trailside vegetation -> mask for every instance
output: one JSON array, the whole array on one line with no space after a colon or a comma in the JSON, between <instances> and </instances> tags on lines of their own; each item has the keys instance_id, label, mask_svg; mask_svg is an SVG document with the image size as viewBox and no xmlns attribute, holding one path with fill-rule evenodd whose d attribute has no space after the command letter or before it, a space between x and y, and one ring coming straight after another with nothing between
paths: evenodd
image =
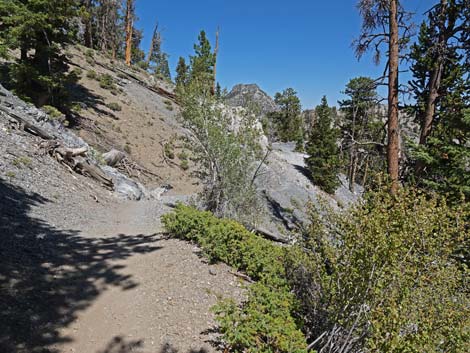
<instances>
[{"instance_id":1,"label":"trailside vegetation","mask_svg":"<svg viewBox=\"0 0 470 353\"><path fill-rule=\"evenodd\" d=\"M198 243L207 257L213 262L223 261L238 270L246 273L249 277L258 282L249 287L247 301L239 306L231 300L222 300L214 309L227 349L232 352L253 352L306 353L306 341L292 314L295 306L295 300L289 289L282 260L284 249L250 232L237 222L231 220L216 218L212 213L201 211L180 204L173 213L163 216L162 220L168 232L173 236Z\"/></svg>"},{"instance_id":2,"label":"trailside vegetation","mask_svg":"<svg viewBox=\"0 0 470 353\"><path fill-rule=\"evenodd\" d=\"M170 235L199 243L205 255L212 261L223 261L250 276L256 283L249 286L247 299L240 306L231 301L223 300L214 308L227 349L233 352L303 352L309 350L339 352L468 352L470 306L467 281L468 269L460 253L468 245L469 233L467 222L470 216L468 205L449 206L443 197L426 195L419 191L403 188L393 196L386 190L368 194L364 202L343 213L320 212L312 207L310 228L298 244L287 247L280 247L251 233L234 221L216 218L210 213L179 205L174 212L163 217L163 222Z\"/></svg>"}]
</instances>

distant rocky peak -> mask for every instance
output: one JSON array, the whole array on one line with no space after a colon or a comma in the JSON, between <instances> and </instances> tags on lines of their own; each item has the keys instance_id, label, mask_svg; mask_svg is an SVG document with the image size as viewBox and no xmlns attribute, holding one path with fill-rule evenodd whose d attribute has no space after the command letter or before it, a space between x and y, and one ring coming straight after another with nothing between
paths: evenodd
<instances>
[{"instance_id":1,"label":"distant rocky peak","mask_svg":"<svg viewBox=\"0 0 470 353\"><path fill-rule=\"evenodd\" d=\"M270 112L278 110L278 108L273 99L256 84L236 84L232 89L226 97L226 102L231 106L238 107L238 106L250 109L251 108L256 107L259 111L260 115L264 115Z\"/></svg>"}]
</instances>

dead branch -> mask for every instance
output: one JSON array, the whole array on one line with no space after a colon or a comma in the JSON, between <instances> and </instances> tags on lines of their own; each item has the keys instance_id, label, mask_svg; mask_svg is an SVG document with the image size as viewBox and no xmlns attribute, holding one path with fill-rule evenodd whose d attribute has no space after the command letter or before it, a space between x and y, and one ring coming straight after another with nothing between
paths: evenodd
<instances>
[{"instance_id":1,"label":"dead branch","mask_svg":"<svg viewBox=\"0 0 470 353\"><path fill-rule=\"evenodd\" d=\"M248 275L233 271L227 271L231 274L237 277L241 278L246 281L250 283L254 283L254 282Z\"/></svg>"},{"instance_id":2,"label":"dead branch","mask_svg":"<svg viewBox=\"0 0 470 353\"><path fill-rule=\"evenodd\" d=\"M48 133L43 129L39 127L32 124L26 120L7 109L1 106L0 107L0 111L1 111L9 116L18 122L18 124L23 130L32 134L46 140L51 140L55 138L55 136L53 136Z\"/></svg>"}]
</instances>

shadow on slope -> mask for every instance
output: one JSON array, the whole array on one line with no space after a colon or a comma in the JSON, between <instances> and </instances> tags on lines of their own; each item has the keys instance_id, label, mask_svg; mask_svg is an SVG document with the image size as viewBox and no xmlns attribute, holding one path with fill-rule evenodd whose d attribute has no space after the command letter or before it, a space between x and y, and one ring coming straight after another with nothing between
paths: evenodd
<instances>
[{"instance_id":1,"label":"shadow on slope","mask_svg":"<svg viewBox=\"0 0 470 353\"><path fill-rule=\"evenodd\" d=\"M155 244L158 240L156 235L152 236L137 235L133 236L121 235L103 238L84 238L77 231L67 230L60 230L39 219L30 216L29 212L33 206L39 206L50 201L37 194L31 193L10 184L0 178L0 352L57 352L43 347L69 341L70 337L62 337L59 333L59 328L67 326L76 319L77 312L89 306L97 296L109 286L116 286L124 290L128 290L138 285L131 276L125 276L119 273L122 266L111 265L110 261L128 258L135 254L149 253L159 249Z\"/></svg>"}]
</instances>

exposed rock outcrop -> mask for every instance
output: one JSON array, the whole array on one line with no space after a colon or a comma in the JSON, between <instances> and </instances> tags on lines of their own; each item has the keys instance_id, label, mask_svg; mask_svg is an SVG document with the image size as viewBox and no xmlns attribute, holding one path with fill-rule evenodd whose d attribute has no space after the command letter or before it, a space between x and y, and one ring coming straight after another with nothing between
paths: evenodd
<instances>
[{"instance_id":1,"label":"exposed rock outcrop","mask_svg":"<svg viewBox=\"0 0 470 353\"><path fill-rule=\"evenodd\" d=\"M309 180L304 160L307 155L293 151L296 145L292 143L275 143L266 164L262 166L259 178L255 181L263 202L264 213L260 221L260 226L276 236L277 238L288 241L291 231L299 230L309 222L308 207L309 202L319 207L320 202L325 202L334 209L349 206L360 198L363 191L362 186L356 185L356 193L349 192L345 175L339 175L342 184L336 191L334 195L330 195L321 190Z\"/></svg>"},{"instance_id":2,"label":"exposed rock outcrop","mask_svg":"<svg viewBox=\"0 0 470 353\"><path fill-rule=\"evenodd\" d=\"M242 107L247 108L252 107L255 109L259 109L259 115L261 116L265 115L270 112L277 111L278 108L273 99L256 84L236 84L232 89L226 97L226 103L231 106L236 107Z\"/></svg>"}]
</instances>

